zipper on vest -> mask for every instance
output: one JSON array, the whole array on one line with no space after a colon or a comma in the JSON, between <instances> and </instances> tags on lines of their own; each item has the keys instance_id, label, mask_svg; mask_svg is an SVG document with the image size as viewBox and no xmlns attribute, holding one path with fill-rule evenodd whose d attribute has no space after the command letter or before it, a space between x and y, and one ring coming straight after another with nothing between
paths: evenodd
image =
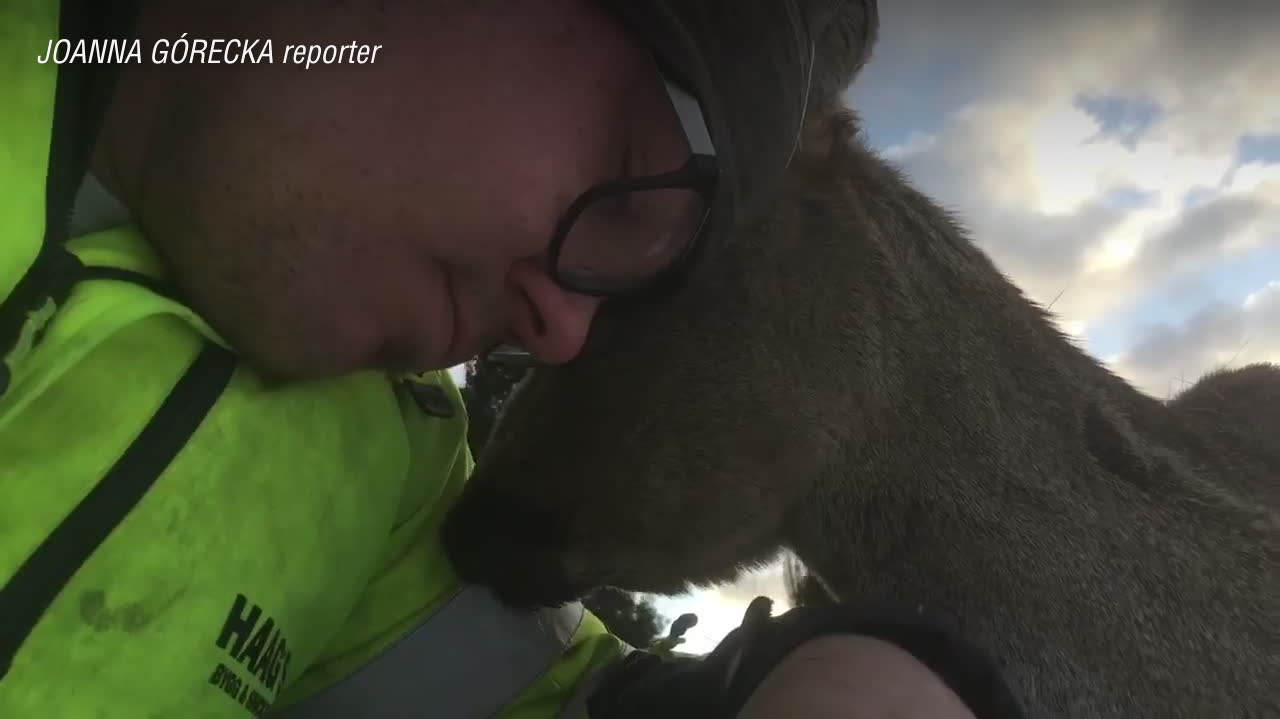
<instances>
[{"instance_id":1,"label":"zipper on vest","mask_svg":"<svg viewBox=\"0 0 1280 719\"><path fill-rule=\"evenodd\" d=\"M115 64L79 65L73 63L60 65L57 72L45 195L45 233L37 256L7 296L0 296L0 396L8 389L11 371L4 361L14 347L30 316L50 299L59 307L66 301L79 266L78 259L65 248L67 230L75 196L89 165L101 124L113 95L119 69ZM64 0L60 4L58 34L65 39L127 39L136 19L137 6L135 1L96 2L92 0Z\"/></svg>"},{"instance_id":2,"label":"zipper on vest","mask_svg":"<svg viewBox=\"0 0 1280 719\"><path fill-rule=\"evenodd\" d=\"M138 504L205 419L229 383L237 366L236 355L218 344L208 340L155 413L106 474L43 541L0 590L0 681L7 673L15 656L38 622L77 571Z\"/></svg>"}]
</instances>

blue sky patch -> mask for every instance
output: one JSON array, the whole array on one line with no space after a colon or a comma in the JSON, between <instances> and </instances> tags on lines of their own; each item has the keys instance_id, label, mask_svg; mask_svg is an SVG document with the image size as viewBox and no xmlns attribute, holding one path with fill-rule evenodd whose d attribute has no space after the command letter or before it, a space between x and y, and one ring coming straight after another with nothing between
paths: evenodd
<instances>
[{"instance_id":1,"label":"blue sky patch","mask_svg":"<svg viewBox=\"0 0 1280 719\"><path fill-rule=\"evenodd\" d=\"M956 105L942 100L939 93L926 91L898 92L891 88L856 86L846 96L849 104L858 110L868 140L873 149L882 150L901 144L916 135L930 135L939 132Z\"/></svg>"},{"instance_id":2,"label":"blue sky patch","mask_svg":"<svg viewBox=\"0 0 1280 719\"><path fill-rule=\"evenodd\" d=\"M860 115L865 133L872 147L880 150L903 143L915 135L932 135L941 131L952 115L967 104L990 95L971 73L957 73L956 68L974 66L981 58L981 51L974 48L935 48L925 57L890 55L881 56L866 68L846 93L845 99Z\"/></svg>"},{"instance_id":3,"label":"blue sky patch","mask_svg":"<svg viewBox=\"0 0 1280 719\"><path fill-rule=\"evenodd\" d=\"M1096 93L1081 93L1076 96L1073 105L1097 120L1100 132L1092 140L1112 140L1131 150L1135 149L1142 137L1162 115L1164 109L1152 99L1142 96L1127 96Z\"/></svg>"},{"instance_id":4,"label":"blue sky patch","mask_svg":"<svg viewBox=\"0 0 1280 719\"><path fill-rule=\"evenodd\" d=\"M1240 165L1252 163L1267 164L1280 164L1280 134L1247 134L1240 137L1237 144L1235 165Z\"/></svg>"},{"instance_id":5,"label":"blue sky patch","mask_svg":"<svg viewBox=\"0 0 1280 719\"><path fill-rule=\"evenodd\" d=\"M1121 211L1133 210L1151 206L1157 202L1160 195L1159 191L1146 190L1130 185L1114 188L1104 193L1099 199L1099 203L1108 208Z\"/></svg>"}]
</instances>

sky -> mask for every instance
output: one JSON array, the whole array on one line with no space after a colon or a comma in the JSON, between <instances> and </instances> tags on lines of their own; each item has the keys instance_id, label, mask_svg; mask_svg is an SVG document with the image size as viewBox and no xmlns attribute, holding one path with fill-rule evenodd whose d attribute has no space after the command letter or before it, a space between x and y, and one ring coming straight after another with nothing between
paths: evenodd
<instances>
[{"instance_id":1,"label":"sky","mask_svg":"<svg viewBox=\"0 0 1280 719\"><path fill-rule=\"evenodd\" d=\"M1033 299L1052 308L1060 325L1088 351L1147 393L1166 399L1210 369L1264 360L1280 362L1280 90L1280 3L1270 0L1129 0L1125 1L887 0L881 3L881 35L873 58L846 97L862 118L871 144L905 170L915 185L958 214L978 245ZM736 624L751 597L766 593L786 607L778 571L763 571L727 587L656 602L669 619L691 610L700 617L682 650L707 652Z\"/></svg>"}]
</instances>

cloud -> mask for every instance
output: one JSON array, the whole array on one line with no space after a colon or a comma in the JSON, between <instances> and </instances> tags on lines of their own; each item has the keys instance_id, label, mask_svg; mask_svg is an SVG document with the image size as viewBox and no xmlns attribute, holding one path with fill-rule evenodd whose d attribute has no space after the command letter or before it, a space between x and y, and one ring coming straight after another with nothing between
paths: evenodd
<instances>
[{"instance_id":1,"label":"cloud","mask_svg":"<svg viewBox=\"0 0 1280 719\"><path fill-rule=\"evenodd\" d=\"M1277 218L1280 208L1258 193L1220 195L1187 211L1175 225L1148 238L1130 264L1134 272L1149 276L1146 281L1192 270L1221 257L1224 251L1249 246L1262 239L1255 230L1266 220Z\"/></svg>"},{"instance_id":2,"label":"cloud","mask_svg":"<svg viewBox=\"0 0 1280 719\"><path fill-rule=\"evenodd\" d=\"M1065 326L1085 329L1136 304L1159 287L1280 235L1274 228L1280 201L1249 173L1268 165L1280 125L1280 99L1265 91L1271 67L1280 67L1280 44L1259 28L1280 26L1280 3L1250 2L1212 5L1189 0L1118 3L1061 1L1021 3L982 0L961 5L933 0L906 0L882 6L882 38L871 63L849 94L850 102L866 119L869 133L922 189L959 214L975 239L1032 298L1046 303L1061 295L1054 308ZM910 115L904 131L895 120Z\"/></svg>"},{"instance_id":3,"label":"cloud","mask_svg":"<svg viewBox=\"0 0 1280 719\"><path fill-rule=\"evenodd\" d=\"M1039 0L1035 2L988 0L954 3L943 0L903 0L881 4L882 33L871 63L852 95L865 110L933 85L943 89L938 100L948 107L1007 93L1029 96L1091 93L1145 97L1166 110L1160 122L1205 151L1219 150L1235 142L1239 129L1280 132L1275 106L1267 91L1280 60L1280 43L1274 42L1274 28L1280 26L1280 5L1269 0L1241 0L1229 3L1207 3L1196 0L1135 0L1123 4L1099 0Z\"/></svg>"},{"instance_id":4,"label":"cloud","mask_svg":"<svg viewBox=\"0 0 1280 719\"><path fill-rule=\"evenodd\" d=\"M1268 164L1280 164L1280 133L1272 134L1244 134L1237 143L1237 156L1241 164L1253 163Z\"/></svg>"},{"instance_id":5,"label":"cloud","mask_svg":"<svg viewBox=\"0 0 1280 719\"><path fill-rule=\"evenodd\" d=\"M1280 281L1274 281L1250 295L1238 306L1216 301L1206 304L1178 327L1165 323L1153 324L1141 330L1131 350L1112 360L1112 367L1149 393L1160 398L1168 398L1209 370L1221 366L1232 367L1259 361L1280 361Z\"/></svg>"},{"instance_id":6,"label":"cloud","mask_svg":"<svg viewBox=\"0 0 1280 719\"><path fill-rule=\"evenodd\" d=\"M777 602L786 601L786 592L781 563L775 563L764 568L756 570L746 574L737 581L720 589L720 597L745 605L757 596L769 596Z\"/></svg>"}]
</instances>

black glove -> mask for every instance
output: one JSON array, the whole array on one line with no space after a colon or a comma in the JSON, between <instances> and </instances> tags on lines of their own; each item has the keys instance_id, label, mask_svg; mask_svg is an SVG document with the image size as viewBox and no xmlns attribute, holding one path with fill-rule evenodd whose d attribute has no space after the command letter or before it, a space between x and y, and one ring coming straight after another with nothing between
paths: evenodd
<instances>
[{"instance_id":1,"label":"black glove","mask_svg":"<svg viewBox=\"0 0 1280 719\"><path fill-rule=\"evenodd\" d=\"M772 618L772 601L759 596L747 607L742 624L727 635L711 653L703 657L664 661L650 653L635 650L613 672L602 680L587 704L591 719L625 719L660 716L664 719L733 719L766 675L786 656L806 641L829 634L856 634L884 640L904 649L932 670L958 695L978 719L1022 719L1023 713L990 656L965 641L945 622L916 611L887 610L859 612L848 606L802 607Z\"/></svg>"}]
</instances>

